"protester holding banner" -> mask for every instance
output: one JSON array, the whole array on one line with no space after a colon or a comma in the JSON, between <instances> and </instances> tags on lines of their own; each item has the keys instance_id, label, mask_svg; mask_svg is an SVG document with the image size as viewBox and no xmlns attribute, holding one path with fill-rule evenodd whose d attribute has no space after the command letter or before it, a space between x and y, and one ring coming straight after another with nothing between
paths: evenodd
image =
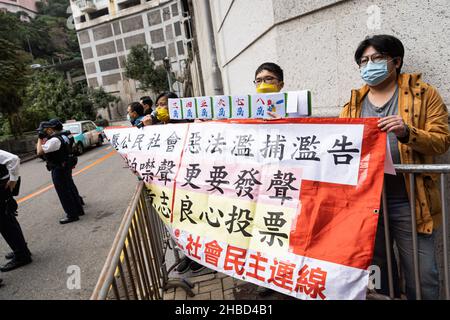
<instances>
[{"instance_id":1,"label":"protester holding banner","mask_svg":"<svg viewBox=\"0 0 450 320\"><path fill-rule=\"evenodd\" d=\"M163 92L157 97L155 105L155 110L143 118L143 125L165 124L171 122L169 123L174 123L174 121L170 119L168 109L168 98L174 99L179 97L175 93L171 92Z\"/></svg>"},{"instance_id":2,"label":"protester holding banner","mask_svg":"<svg viewBox=\"0 0 450 320\"><path fill-rule=\"evenodd\" d=\"M284 76L283 71L280 66L271 62L267 62L260 65L255 72L255 80L253 81L256 87L256 93L276 93L281 91L284 85ZM274 292L274 291L266 287L258 286L257 293L261 296L266 296ZM281 116L274 112L269 111L268 113L272 118L267 120L273 120L282 118Z\"/></svg>"},{"instance_id":3,"label":"protester holding banner","mask_svg":"<svg viewBox=\"0 0 450 320\"><path fill-rule=\"evenodd\" d=\"M142 105L138 102L133 102L128 105L127 110L127 118L133 126L140 126L141 122L144 117L144 110Z\"/></svg>"},{"instance_id":4,"label":"protester holding banner","mask_svg":"<svg viewBox=\"0 0 450 320\"><path fill-rule=\"evenodd\" d=\"M276 93L281 91L284 86L284 76L283 71L280 66L271 62L267 62L260 65L257 69L255 73L255 80L253 81L256 86L256 93ZM272 118L277 119L282 117L276 113L268 111L268 113Z\"/></svg>"},{"instance_id":5,"label":"protester holding banner","mask_svg":"<svg viewBox=\"0 0 450 320\"><path fill-rule=\"evenodd\" d=\"M284 76L283 71L280 66L274 63L270 62L265 62L259 66L255 72L255 79L253 82L256 87L256 91L258 94L273 93L277 93L281 91L284 86L284 81L283 83ZM282 118L277 112L267 111L267 114L272 118L266 118L266 120L273 120ZM196 119L196 122L200 122L207 121L207 119Z\"/></svg>"},{"instance_id":6,"label":"protester holding banner","mask_svg":"<svg viewBox=\"0 0 450 320\"><path fill-rule=\"evenodd\" d=\"M173 123L188 122L185 120L172 120L169 118L168 105L168 98L175 99L179 97L173 92L163 92L157 97L155 105L156 109L151 115L146 115L142 121L145 126L152 125ZM199 272L205 269L205 266L196 262L185 256L181 261L176 270L180 273L184 273L190 270L195 273Z\"/></svg>"},{"instance_id":7,"label":"protester holding banner","mask_svg":"<svg viewBox=\"0 0 450 320\"><path fill-rule=\"evenodd\" d=\"M140 98L140 103L143 107L144 111L144 115L148 115L151 114L152 110L153 110L152 105L153 107L153 100L148 96L144 96Z\"/></svg>"},{"instance_id":8,"label":"protester holding banner","mask_svg":"<svg viewBox=\"0 0 450 320\"><path fill-rule=\"evenodd\" d=\"M366 84L358 90L352 90L350 101L343 108L340 117L350 118L369 117L379 117L378 126L381 130L387 132L392 156L394 163L411 164L433 164L433 156L445 153L449 147L450 139L448 124L448 111L439 94L435 88L421 80L421 74L400 74L403 63L404 47L400 40L391 35L375 35L364 40L359 44L354 57L359 67L361 76ZM422 282L422 299L439 299L439 276L435 257L434 232L440 224L442 216L437 176L432 174L417 174L416 179L415 198L416 220L418 236L420 278ZM415 288L409 194L409 176L385 175L385 188L391 235L397 246L406 284L406 292L408 299L416 299ZM385 249L383 217L380 213L373 263L379 266L382 272L381 294L388 294L386 253ZM398 284L397 266L393 265L394 281ZM399 295L399 288L397 284L395 295Z\"/></svg>"}]
</instances>

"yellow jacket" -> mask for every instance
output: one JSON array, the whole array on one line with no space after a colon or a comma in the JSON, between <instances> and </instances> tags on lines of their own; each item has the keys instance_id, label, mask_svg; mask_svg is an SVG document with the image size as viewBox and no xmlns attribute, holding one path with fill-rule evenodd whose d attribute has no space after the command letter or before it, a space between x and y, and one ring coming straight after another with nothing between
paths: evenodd
<instances>
[{"instance_id":1,"label":"yellow jacket","mask_svg":"<svg viewBox=\"0 0 450 320\"><path fill-rule=\"evenodd\" d=\"M410 129L409 141L405 143L398 143L401 164L434 164L433 156L445 153L450 145L450 138L448 122L448 110L439 94L435 88L421 80L421 74L401 74L398 78L399 93L398 108L399 114ZM416 174L415 190L416 196L416 214L417 232L429 234L441 224L442 212L439 189L439 174ZM361 116L362 102L369 90L366 84L360 90L352 90L350 101L346 104L340 114L341 118L356 118ZM410 193L409 186L409 175L404 174L408 194Z\"/></svg>"}]
</instances>

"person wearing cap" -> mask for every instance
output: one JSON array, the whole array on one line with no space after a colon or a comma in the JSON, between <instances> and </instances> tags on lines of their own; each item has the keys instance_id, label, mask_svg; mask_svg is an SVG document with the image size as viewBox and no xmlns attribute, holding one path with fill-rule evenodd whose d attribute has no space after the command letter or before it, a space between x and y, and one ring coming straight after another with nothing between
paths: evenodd
<instances>
[{"instance_id":1,"label":"person wearing cap","mask_svg":"<svg viewBox=\"0 0 450 320\"><path fill-rule=\"evenodd\" d=\"M0 233L13 251L7 254L5 258L11 261L0 267L0 271L5 272L13 270L32 262L30 249L29 250L19 223L16 218L17 203L13 197L18 194L18 189L20 160L18 156L0 149Z\"/></svg>"},{"instance_id":2,"label":"person wearing cap","mask_svg":"<svg viewBox=\"0 0 450 320\"><path fill-rule=\"evenodd\" d=\"M47 169L51 171L52 179L54 186L63 208L67 216L59 221L61 224L65 224L78 221L80 216L84 215L84 211L82 205L82 201L72 177L72 169L74 165L71 161L70 152L71 145L69 137L61 131L62 125L59 120L54 119L41 123L38 129L39 137L36 149L39 156L45 155Z\"/></svg>"}]
</instances>

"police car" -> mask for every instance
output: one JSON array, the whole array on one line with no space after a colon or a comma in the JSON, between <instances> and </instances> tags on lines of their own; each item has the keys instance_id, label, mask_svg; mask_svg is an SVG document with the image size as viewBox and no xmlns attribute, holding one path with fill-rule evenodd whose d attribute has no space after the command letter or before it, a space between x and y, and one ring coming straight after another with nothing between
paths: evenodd
<instances>
[{"instance_id":1,"label":"police car","mask_svg":"<svg viewBox=\"0 0 450 320\"><path fill-rule=\"evenodd\" d=\"M95 146L101 146L104 140L103 131L103 127L96 126L94 122L88 120L82 121L69 120L63 124L64 130L69 130L74 138L74 146L77 154L81 155L85 150L87 148Z\"/></svg>"}]
</instances>

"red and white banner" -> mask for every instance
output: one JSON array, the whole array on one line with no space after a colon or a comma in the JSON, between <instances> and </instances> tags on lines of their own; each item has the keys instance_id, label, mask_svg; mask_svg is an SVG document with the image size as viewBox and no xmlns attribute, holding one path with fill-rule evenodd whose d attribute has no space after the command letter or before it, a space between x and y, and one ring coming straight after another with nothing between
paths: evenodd
<instances>
[{"instance_id":1,"label":"red and white banner","mask_svg":"<svg viewBox=\"0 0 450 320\"><path fill-rule=\"evenodd\" d=\"M304 119L221 121L151 126L142 128L105 128L105 134L113 146L127 160L128 166L145 181L150 193L153 205L179 245L189 257L208 267L238 278L302 299L365 299L368 280L368 268L372 258L382 189L386 143L386 135L377 128L377 119L327 119L310 118Z\"/></svg>"}]
</instances>

